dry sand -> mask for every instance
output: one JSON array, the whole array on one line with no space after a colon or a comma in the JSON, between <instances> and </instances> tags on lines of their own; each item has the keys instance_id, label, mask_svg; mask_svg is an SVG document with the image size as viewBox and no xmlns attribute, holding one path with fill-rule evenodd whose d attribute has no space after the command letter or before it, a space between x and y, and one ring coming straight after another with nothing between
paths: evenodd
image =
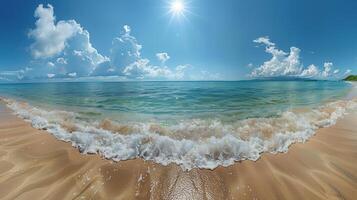
<instances>
[{"instance_id":1,"label":"dry sand","mask_svg":"<svg viewBox=\"0 0 357 200\"><path fill-rule=\"evenodd\" d=\"M68 143L57 140L48 133L34 129L27 123L13 115L4 105L0 105L0 199L112 199L278 199L357 199L357 113L353 113L338 121L335 126L321 129L306 144L294 144L286 154L265 154L257 162L249 161L239 162L229 167L220 167L214 170L204 170L196 169L186 172L176 165L164 166L138 159L116 163L101 158L97 155L82 155Z\"/></svg>"}]
</instances>

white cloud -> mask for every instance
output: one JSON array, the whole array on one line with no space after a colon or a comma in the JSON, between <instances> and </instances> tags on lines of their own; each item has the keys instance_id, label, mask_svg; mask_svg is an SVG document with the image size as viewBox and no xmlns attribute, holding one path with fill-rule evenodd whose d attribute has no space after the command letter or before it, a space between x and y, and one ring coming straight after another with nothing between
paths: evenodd
<instances>
[{"instance_id":1,"label":"white cloud","mask_svg":"<svg viewBox=\"0 0 357 200\"><path fill-rule=\"evenodd\" d=\"M330 61L325 63L321 72L316 65L311 64L305 68L302 64L300 58L300 54L301 50L296 47L291 47L289 53L285 52L281 50L276 47L275 43L271 42L268 37L261 37L253 40L253 42L265 45L265 52L271 54L272 56L270 60L264 62L260 67L254 68L250 74L251 77L295 77L318 78L329 78L333 77L332 75L339 73L339 69L335 69L331 74L333 65Z\"/></svg>"},{"instance_id":2,"label":"white cloud","mask_svg":"<svg viewBox=\"0 0 357 200\"><path fill-rule=\"evenodd\" d=\"M175 69L174 77L175 75L174 79L183 79L185 78L187 69L191 67L190 65L178 65Z\"/></svg>"},{"instance_id":3,"label":"white cloud","mask_svg":"<svg viewBox=\"0 0 357 200\"><path fill-rule=\"evenodd\" d=\"M263 36L265 37L260 37L254 40L253 41L253 42L261 44L264 44L268 46L275 46L275 43L271 42L268 36Z\"/></svg>"},{"instance_id":4,"label":"white cloud","mask_svg":"<svg viewBox=\"0 0 357 200\"><path fill-rule=\"evenodd\" d=\"M333 63L331 62L325 62L323 66L324 67L324 71L323 69L321 76L322 74L322 77L327 77L331 75L331 70L333 66Z\"/></svg>"},{"instance_id":5,"label":"white cloud","mask_svg":"<svg viewBox=\"0 0 357 200\"><path fill-rule=\"evenodd\" d=\"M55 74L47 74L48 79L49 78L51 78L55 77Z\"/></svg>"},{"instance_id":6,"label":"white cloud","mask_svg":"<svg viewBox=\"0 0 357 200\"><path fill-rule=\"evenodd\" d=\"M318 68L315 65L311 64L313 65L309 65L306 69L305 68L302 72L300 76L305 77L309 77L307 78L314 77L318 76L319 72Z\"/></svg>"},{"instance_id":7,"label":"white cloud","mask_svg":"<svg viewBox=\"0 0 357 200\"><path fill-rule=\"evenodd\" d=\"M161 66L156 66L151 64L149 59L142 57L141 53L142 45L138 43L137 39L131 35L132 30L130 26L124 24L121 34L113 39L109 57L103 56L95 49L90 41L90 33L74 20L61 20L57 21L54 12L54 8L49 3L46 7L41 4L36 8L34 15L36 19L35 27L29 31L28 35L33 41L30 48L33 59L30 63L28 68L11 73L6 75L0 76L2 80L7 79L7 77L22 80L56 78L75 78L77 79L96 76L106 76L136 79L141 79L145 78L152 79L183 79L187 77L186 70L190 69L189 65L180 65L176 67L172 67L166 66L165 62L171 57L165 52L155 54L157 58L161 61Z\"/></svg>"},{"instance_id":8,"label":"white cloud","mask_svg":"<svg viewBox=\"0 0 357 200\"><path fill-rule=\"evenodd\" d=\"M57 58L56 62L59 64L63 64L63 65L67 64L67 60L64 58L60 57L58 58Z\"/></svg>"},{"instance_id":9,"label":"white cloud","mask_svg":"<svg viewBox=\"0 0 357 200\"><path fill-rule=\"evenodd\" d=\"M47 65L50 67L54 67L56 65L52 62L48 62Z\"/></svg>"},{"instance_id":10,"label":"white cloud","mask_svg":"<svg viewBox=\"0 0 357 200\"><path fill-rule=\"evenodd\" d=\"M36 22L36 28L29 32L29 36L36 41L30 46L32 54L36 58L47 58L53 56L62 52L66 45L66 41L76 33L80 27L75 21L60 21L55 25L55 20L54 11L52 5L48 4L46 9L41 3L36 9L34 16L39 19Z\"/></svg>"},{"instance_id":11,"label":"white cloud","mask_svg":"<svg viewBox=\"0 0 357 200\"><path fill-rule=\"evenodd\" d=\"M160 67L162 66L158 66L150 65L150 64L148 59L141 59L127 66L123 71L123 72L126 77L137 79L173 79L177 80L182 79L185 77L185 71L188 67L188 65L180 65L178 66L173 70L166 66Z\"/></svg>"},{"instance_id":12,"label":"white cloud","mask_svg":"<svg viewBox=\"0 0 357 200\"><path fill-rule=\"evenodd\" d=\"M130 26L129 25L125 25L123 26L125 33L126 33L130 34L131 30Z\"/></svg>"},{"instance_id":13,"label":"white cloud","mask_svg":"<svg viewBox=\"0 0 357 200\"><path fill-rule=\"evenodd\" d=\"M53 7L48 4L46 8L41 4L35 9L35 16L37 19L35 29L29 31L29 35L34 41L30 47L32 54L35 59L42 59L38 61L34 61L32 66L36 70L26 75L29 77L33 77L40 78L41 76L48 77L48 74L54 74L60 77L65 76L72 71L76 71L79 76L88 76L94 69L97 65L109 59L99 54L95 48L91 45L89 32L81 27L81 25L74 20L69 20L65 21L63 20L56 22ZM46 68L41 60L47 60L47 65L50 69Z\"/></svg>"},{"instance_id":14,"label":"white cloud","mask_svg":"<svg viewBox=\"0 0 357 200\"><path fill-rule=\"evenodd\" d=\"M104 62L99 65L95 70L92 75L99 76L114 76L116 75L123 76L130 79L182 79L184 76L186 67L182 67L186 65L179 66L173 69L165 65L165 62L171 57L166 53L157 53L156 56L161 62L162 66L157 66L150 64L150 60L141 56L142 45L138 43L137 39L131 35L131 28L127 25L125 25L122 31L120 36L113 39L110 58L108 62Z\"/></svg>"},{"instance_id":15,"label":"white cloud","mask_svg":"<svg viewBox=\"0 0 357 200\"><path fill-rule=\"evenodd\" d=\"M344 74L345 75L347 75L351 73L352 71L349 69L347 69Z\"/></svg>"},{"instance_id":16,"label":"white cloud","mask_svg":"<svg viewBox=\"0 0 357 200\"><path fill-rule=\"evenodd\" d=\"M131 35L131 29L129 25L124 25L121 33L119 37L115 37L112 42L112 47L110 50L110 55L109 59L105 62L99 64L91 75L96 76L105 76L120 75L124 75L123 70L128 66L140 60L141 56L140 50L142 49L142 45L139 44L134 36Z\"/></svg>"},{"instance_id":17,"label":"white cloud","mask_svg":"<svg viewBox=\"0 0 357 200\"><path fill-rule=\"evenodd\" d=\"M205 70L201 70L197 71L199 69L194 69L194 67L190 65L179 65L173 69L166 66L158 66L150 65L149 60L143 59L128 66L124 69L124 73L126 77L137 79L146 79L165 80L169 79L170 80L220 80L221 78L220 74L216 73L211 73Z\"/></svg>"},{"instance_id":18,"label":"white cloud","mask_svg":"<svg viewBox=\"0 0 357 200\"><path fill-rule=\"evenodd\" d=\"M167 53L163 52L164 53L157 53L156 56L160 62L165 63L168 59L169 61L170 57Z\"/></svg>"},{"instance_id":19,"label":"white cloud","mask_svg":"<svg viewBox=\"0 0 357 200\"><path fill-rule=\"evenodd\" d=\"M129 25L124 25L121 33L119 37L115 37L112 42L112 47L110 50L110 55L109 60L98 65L92 74L94 76L105 76L120 75L124 75L123 70L128 66L142 59L140 51L142 49L142 45L139 44L134 36L131 35L131 29Z\"/></svg>"},{"instance_id":20,"label":"white cloud","mask_svg":"<svg viewBox=\"0 0 357 200\"><path fill-rule=\"evenodd\" d=\"M68 73L68 76L72 77L76 77L77 75L77 73L75 72L71 73Z\"/></svg>"},{"instance_id":21,"label":"white cloud","mask_svg":"<svg viewBox=\"0 0 357 200\"><path fill-rule=\"evenodd\" d=\"M251 74L254 77L268 77L287 76L296 75L300 73L302 68L300 61L300 49L295 47L291 47L289 54L283 51L276 48L275 44L270 41L268 37L261 37L253 41L257 43L261 43L266 45L265 51L273 56L272 58L259 67L254 69Z\"/></svg>"},{"instance_id":22,"label":"white cloud","mask_svg":"<svg viewBox=\"0 0 357 200\"><path fill-rule=\"evenodd\" d=\"M139 44L134 36L131 35L131 28L127 25L126 24L123 28L124 30L121 36L119 37L114 38L112 44L111 54L110 58L112 65L118 68L123 68L141 58L141 55L140 50L142 49L142 45Z\"/></svg>"}]
</instances>

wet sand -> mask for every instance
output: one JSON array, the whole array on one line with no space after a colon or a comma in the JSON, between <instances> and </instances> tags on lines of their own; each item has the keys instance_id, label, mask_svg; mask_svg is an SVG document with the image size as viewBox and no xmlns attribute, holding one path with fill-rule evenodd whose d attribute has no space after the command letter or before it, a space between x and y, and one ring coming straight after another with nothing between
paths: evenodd
<instances>
[{"instance_id":1,"label":"wet sand","mask_svg":"<svg viewBox=\"0 0 357 200\"><path fill-rule=\"evenodd\" d=\"M0 103L0 199L145 199L290 199L357 199L357 113L352 113L339 120L337 124L331 127L318 130L317 134L304 144L294 144L286 154L264 154L257 162L249 161L238 162L230 167L220 167L213 170L194 169L190 171L184 171L178 166L174 165L164 166L139 159L119 162L114 162L100 158L98 155L82 155L68 143L56 140L53 136L48 133L32 128L30 124L14 116L4 105Z\"/></svg>"}]
</instances>

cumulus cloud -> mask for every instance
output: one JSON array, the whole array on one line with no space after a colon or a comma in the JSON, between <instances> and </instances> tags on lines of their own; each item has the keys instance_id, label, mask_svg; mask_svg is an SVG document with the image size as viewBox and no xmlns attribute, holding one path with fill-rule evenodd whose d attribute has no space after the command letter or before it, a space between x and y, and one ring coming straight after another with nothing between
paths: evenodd
<instances>
[{"instance_id":1,"label":"cumulus cloud","mask_svg":"<svg viewBox=\"0 0 357 200\"><path fill-rule=\"evenodd\" d=\"M49 4L45 6L41 4L36 9L34 15L36 19L34 28L29 31L28 36L32 41L30 49L33 58L29 64L29 67L22 70L7 72L1 72L0 76L1 80L15 79L20 80L46 79L61 78L69 79L70 78L83 79L91 77L117 77L123 79L188 79L186 71L193 68L191 65L182 65L170 67L166 65L166 61L171 58L167 53L163 52L154 54L160 62L160 66L153 65L148 58L142 57L141 52L142 46L132 34L132 28L128 25L124 25L119 36L113 39L109 57L100 54L92 45L89 32L82 27L79 23L74 20L56 20L53 6Z\"/></svg>"},{"instance_id":2,"label":"cumulus cloud","mask_svg":"<svg viewBox=\"0 0 357 200\"><path fill-rule=\"evenodd\" d=\"M36 22L36 28L29 32L29 37L33 38L35 41L31 46L31 52L35 58L45 58L53 56L62 52L65 47L67 39L71 37L77 32L80 27L76 22L72 20L67 22L61 21L55 24L55 19L53 6L49 4L46 8L41 4L36 8L34 16L39 19Z\"/></svg>"},{"instance_id":3,"label":"cumulus cloud","mask_svg":"<svg viewBox=\"0 0 357 200\"><path fill-rule=\"evenodd\" d=\"M157 53L156 56L160 62L164 63L171 58L170 57L168 54L169 53L162 52L164 53Z\"/></svg>"},{"instance_id":4,"label":"cumulus cloud","mask_svg":"<svg viewBox=\"0 0 357 200\"><path fill-rule=\"evenodd\" d=\"M77 73L75 72L71 72L73 73L68 73L68 76L72 77L76 77L77 75Z\"/></svg>"},{"instance_id":5,"label":"cumulus cloud","mask_svg":"<svg viewBox=\"0 0 357 200\"><path fill-rule=\"evenodd\" d=\"M123 72L124 68L136 62L141 59L141 53L142 45L138 43L137 39L131 35L131 29L129 25L124 25L120 36L113 39L112 43L112 47L110 50L110 55L108 61L104 62L97 67L91 75L99 76L123 75L122 70Z\"/></svg>"},{"instance_id":6,"label":"cumulus cloud","mask_svg":"<svg viewBox=\"0 0 357 200\"><path fill-rule=\"evenodd\" d=\"M171 75L171 71L166 67L159 67L150 65L148 59L140 59L135 62L131 64L124 68L123 73L128 77L133 78L137 78L142 79L146 77L153 78L165 77L169 77Z\"/></svg>"},{"instance_id":7,"label":"cumulus cloud","mask_svg":"<svg viewBox=\"0 0 357 200\"><path fill-rule=\"evenodd\" d=\"M113 39L112 43L111 54L110 58L112 65L119 68L123 68L128 65L140 59L141 58L141 54L140 50L142 49L142 45L138 43L138 42L135 37L131 35L131 29L128 25L124 25L123 29L124 29L120 37L117 37Z\"/></svg>"},{"instance_id":8,"label":"cumulus cloud","mask_svg":"<svg viewBox=\"0 0 357 200\"><path fill-rule=\"evenodd\" d=\"M277 48L275 43L270 41L269 37L261 37L252 41L265 46L265 52L272 55L270 60L264 62L260 67L254 68L250 74L250 76L255 78L260 77L294 77L317 78L328 78L335 74L336 74L340 71L337 69L332 72L333 63L329 62L324 63L323 70L320 71L316 65L311 64L305 68L302 63L300 58L300 54L301 50L296 47L290 47L290 51L286 52Z\"/></svg>"},{"instance_id":9,"label":"cumulus cloud","mask_svg":"<svg viewBox=\"0 0 357 200\"><path fill-rule=\"evenodd\" d=\"M47 75L48 78L52 78L55 77L55 74L50 74L52 73L48 74Z\"/></svg>"},{"instance_id":10,"label":"cumulus cloud","mask_svg":"<svg viewBox=\"0 0 357 200\"><path fill-rule=\"evenodd\" d=\"M323 68L324 66L324 70L323 70L321 75L323 76L321 77L327 77L331 75L331 70L333 65L334 64L330 62L326 62L325 64L324 62Z\"/></svg>"},{"instance_id":11,"label":"cumulus cloud","mask_svg":"<svg viewBox=\"0 0 357 200\"><path fill-rule=\"evenodd\" d=\"M318 68L314 65L312 64L310 65L305 69L302 71L301 76L304 77L311 78L309 77L314 77L318 76L319 72Z\"/></svg>"},{"instance_id":12,"label":"cumulus cloud","mask_svg":"<svg viewBox=\"0 0 357 200\"><path fill-rule=\"evenodd\" d=\"M156 66L151 64L149 58L143 58L141 54L141 50L143 47L131 33L131 29L129 25L125 25L122 31L120 36L113 39L112 43L111 54L108 62L104 62L99 65L94 71L92 75L97 76L123 76L130 79L183 79L184 77L186 67L179 66L175 68L171 68L165 65L165 62L171 57L166 53L157 53L156 56L162 65L160 66Z\"/></svg>"},{"instance_id":13,"label":"cumulus cloud","mask_svg":"<svg viewBox=\"0 0 357 200\"><path fill-rule=\"evenodd\" d=\"M264 44L268 46L275 46L275 43L271 42L268 36L263 36L265 37L260 37L254 40L253 41L253 42L261 44Z\"/></svg>"},{"instance_id":14,"label":"cumulus cloud","mask_svg":"<svg viewBox=\"0 0 357 200\"><path fill-rule=\"evenodd\" d=\"M28 77L37 78L41 78L42 75L51 78L55 77L51 74L62 77L67 75L74 70L81 76L88 76L94 69L97 65L109 59L99 54L97 50L91 45L89 32L81 27L81 25L74 20L60 21L56 22L56 18L54 15L54 8L49 3L46 7L41 4L36 8L34 16L37 18L34 29L30 30L29 37L34 40L30 47L32 55L36 60L32 63L34 70L32 73L27 74ZM46 61L48 69L42 63Z\"/></svg>"},{"instance_id":15,"label":"cumulus cloud","mask_svg":"<svg viewBox=\"0 0 357 200\"><path fill-rule=\"evenodd\" d=\"M268 37L261 37L253 41L257 43L266 45L265 51L273 56L271 59L265 62L259 67L253 70L251 75L254 77L269 77L284 76L295 75L301 72L301 66L299 54L300 54L300 49L295 47L291 47L289 54L283 51L276 48L275 43L271 42Z\"/></svg>"},{"instance_id":16,"label":"cumulus cloud","mask_svg":"<svg viewBox=\"0 0 357 200\"><path fill-rule=\"evenodd\" d=\"M189 65L180 65L173 69L168 68L170 67L165 66L161 67L162 66L158 66L150 65L150 64L148 59L141 59L131 64L124 69L123 72L127 77L137 79L171 79L180 80L186 78L187 78L185 73L186 71L189 67Z\"/></svg>"}]
</instances>

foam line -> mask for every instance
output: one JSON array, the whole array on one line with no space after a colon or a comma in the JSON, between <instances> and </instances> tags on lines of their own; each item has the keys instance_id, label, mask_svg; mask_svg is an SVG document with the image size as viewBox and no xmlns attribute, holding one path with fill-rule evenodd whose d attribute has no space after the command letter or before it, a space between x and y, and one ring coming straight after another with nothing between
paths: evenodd
<instances>
[{"instance_id":1,"label":"foam line","mask_svg":"<svg viewBox=\"0 0 357 200\"><path fill-rule=\"evenodd\" d=\"M194 168L202 168L213 169L219 166L231 166L235 161L246 160L257 160L263 152L277 153L282 152L287 152L290 145L297 142L305 142L313 135L317 129L335 124L336 120L343 116L349 111L357 108L357 100L342 100L329 103L312 110L305 112L286 111L278 117L270 118L261 118L247 119L228 124L224 124L218 120L205 121L200 119L184 121L168 127L147 123L121 124L117 122L87 122L82 120L77 113L64 111L46 110L7 98L1 98L18 116L31 123L34 128L46 130L60 140L69 142L83 153L97 153L106 158L117 161L140 158L165 165L175 163L187 170Z\"/></svg>"}]
</instances>

